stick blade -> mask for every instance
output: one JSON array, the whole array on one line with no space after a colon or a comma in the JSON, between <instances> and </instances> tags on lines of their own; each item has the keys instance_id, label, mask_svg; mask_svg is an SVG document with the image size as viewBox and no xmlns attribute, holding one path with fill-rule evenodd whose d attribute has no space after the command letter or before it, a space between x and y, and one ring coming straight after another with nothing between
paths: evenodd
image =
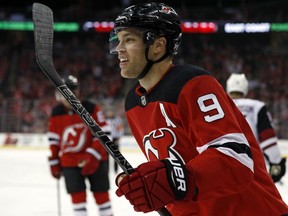
<instances>
[{"instance_id":1,"label":"stick blade","mask_svg":"<svg viewBox=\"0 0 288 216\"><path fill-rule=\"evenodd\" d=\"M32 9L33 18L34 30L34 40L35 46L36 60L40 68L43 70L43 67L47 72L47 69L54 70L54 65L50 63L53 63L53 57L52 59L53 53L52 54L53 46L53 37L54 33L53 28L53 13L51 9L45 5L38 3L34 3Z\"/></svg>"}]
</instances>

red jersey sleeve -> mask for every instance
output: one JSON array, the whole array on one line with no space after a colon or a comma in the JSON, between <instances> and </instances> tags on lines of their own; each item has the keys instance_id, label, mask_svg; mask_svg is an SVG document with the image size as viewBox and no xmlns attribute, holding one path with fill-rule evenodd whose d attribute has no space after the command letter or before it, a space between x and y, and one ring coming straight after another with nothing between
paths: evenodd
<instances>
[{"instance_id":1,"label":"red jersey sleeve","mask_svg":"<svg viewBox=\"0 0 288 216\"><path fill-rule=\"evenodd\" d=\"M187 168L193 170L195 176L196 184L199 190L199 199L203 199L228 195L242 191L253 179L254 166L250 146L250 142L256 142L255 138L251 137L251 132L244 131L242 127L249 127L241 114L227 95L220 84L212 76L199 76L189 81L183 88L179 97L178 105L183 127L187 134L196 141L195 146L200 155L187 163Z\"/></svg>"}]
</instances>

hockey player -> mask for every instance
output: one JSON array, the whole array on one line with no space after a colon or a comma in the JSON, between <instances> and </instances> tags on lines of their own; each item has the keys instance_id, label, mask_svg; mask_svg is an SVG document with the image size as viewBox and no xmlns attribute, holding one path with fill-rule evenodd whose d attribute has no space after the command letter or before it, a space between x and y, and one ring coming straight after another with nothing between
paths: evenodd
<instances>
[{"instance_id":1,"label":"hockey player","mask_svg":"<svg viewBox=\"0 0 288 216\"><path fill-rule=\"evenodd\" d=\"M288 209L266 169L263 154L246 120L233 101L218 82L206 70L190 65L174 65L172 59L176 53L181 40L181 24L178 16L174 9L165 4L151 2L131 6L125 9L115 20L115 26L110 36L110 53L118 55L122 77L139 80L128 92L125 102L126 116L132 132L139 146L149 161L142 164L135 168L135 172L129 175L119 174L116 180L118 187L115 193L119 196L125 196L134 207L135 211L145 212L158 211L165 206L173 216L190 216L195 215L216 216L241 216L245 215L262 216L288 215Z\"/></svg>"},{"instance_id":2,"label":"hockey player","mask_svg":"<svg viewBox=\"0 0 288 216\"><path fill-rule=\"evenodd\" d=\"M286 169L286 158L282 157L281 156L279 148L277 145L277 136L271 122L272 121L270 113L267 110L267 108L264 102L257 100L246 98L248 92L249 86L248 80L246 78L245 74L231 74L227 81L226 86L226 90L234 101L236 105L245 117L251 128L254 134L257 139L261 149L269 165L269 173L272 178L274 182L278 182L285 175Z\"/></svg>"},{"instance_id":3,"label":"hockey player","mask_svg":"<svg viewBox=\"0 0 288 216\"><path fill-rule=\"evenodd\" d=\"M92 134L88 128L77 114L73 110L71 106L59 92L56 92L56 99L61 103L53 108L51 116L49 120L49 128L48 135L51 153L49 160L52 176L58 180L63 173L67 192L71 195L74 213L74 216L87 216L86 203L86 185L85 181L87 178L90 184L90 189L98 206L100 216L112 216L112 209L108 191L109 189L108 166L108 155L106 151L99 142ZM88 101L83 101L82 104L104 131L108 128L104 115L98 106ZM65 84L77 95L79 96L78 82L76 77L71 75L64 79Z\"/></svg>"}]
</instances>

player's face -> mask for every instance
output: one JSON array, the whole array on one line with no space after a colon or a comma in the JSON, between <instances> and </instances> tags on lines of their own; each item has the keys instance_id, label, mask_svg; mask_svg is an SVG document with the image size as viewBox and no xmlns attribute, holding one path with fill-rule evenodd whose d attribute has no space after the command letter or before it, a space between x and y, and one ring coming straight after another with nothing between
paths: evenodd
<instances>
[{"instance_id":1,"label":"player's face","mask_svg":"<svg viewBox=\"0 0 288 216\"><path fill-rule=\"evenodd\" d=\"M121 69L121 76L125 78L137 78L137 77L143 70L147 62L145 55L145 50L146 46L143 41L143 36L142 32L136 30L130 29L123 29L117 34L119 42L119 43L116 49L120 63L119 65Z\"/></svg>"}]
</instances>

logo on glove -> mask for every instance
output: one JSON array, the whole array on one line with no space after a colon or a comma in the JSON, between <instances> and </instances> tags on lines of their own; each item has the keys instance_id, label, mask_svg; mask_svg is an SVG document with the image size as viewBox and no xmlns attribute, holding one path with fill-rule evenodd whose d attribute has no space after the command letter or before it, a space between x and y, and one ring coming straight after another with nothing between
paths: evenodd
<instances>
[{"instance_id":1,"label":"logo on glove","mask_svg":"<svg viewBox=\"0 0 288 216\"><path fill-rule=\"evenodd\" d=\"M186 196L187 190L187 182L186 178L187 178L186 170L184 165L180 160L169 158L168 158L164 160L165 165L166 163L167 171L167 175L169 182L170 185L173 191L174 195L177 200L180 200Z\"/></svg>"}]
</instances>

